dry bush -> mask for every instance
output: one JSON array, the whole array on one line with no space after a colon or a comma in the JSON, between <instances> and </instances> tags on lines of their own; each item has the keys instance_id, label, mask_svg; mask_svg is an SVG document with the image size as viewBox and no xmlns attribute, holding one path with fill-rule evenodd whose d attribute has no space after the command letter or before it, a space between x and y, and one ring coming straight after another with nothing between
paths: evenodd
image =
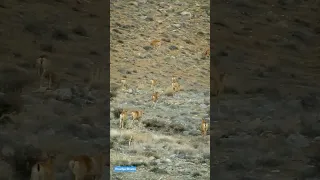
<instances>
[{"instance_id":1,"label":"dry bush","mask_svg":"<svg viewBox=\"0 0 320 180\"><path fill-rule=\"evenodd\" d=\"M183 124L179 123L172 123L168 126L168 130L171 131L173 131L175 133L180 133L186 130L186 128Z\"/></svg>"},{"instance_id":2,"label":"dry bush","mask_svg":"<svg viewBox=\"0 0 320 180\"><path fill-rule=\"evenodd\" d=\"M3 92L11 92L22 91L23 88L28 85L34 82L35 82L36 77L35 75L31 75L28 71L15 65L5 64L0 67L0 85L1 89L0 90Z\"/></svg>"},{"instance_id":3,"label":"dry bush","mask_svg":"<svg viewBox=\"0 0 320 180\"><path fill-rule=\"evenodd\" d=\"M147 120L142 122L145 126L146 128L156 130L164 129L166 127L166 123L163 121L155 119L149 119Z\"/></svg>"},{"instance_id":4,"label":"dry bush","mask_svg":"<svg viewBox=\"0 0 320 180\"><path fill-rule=\"evenodd\" d=\"M72 29L72 31L75 35L76 34L80 36L83 36L88 37L88 32L87 31L83 26L79 25L78 26Z\"/></svg>"},{"instance_id":5,"label":"dry bush","mask_svg":"<svg viewBox=\"0 0 320 180\"><path fill-rule=\"evenodd\" d=\"M41 35L48 32L49 31L49 27L48 27L47 23L41 21L37 21L31 20L33 21L26 21L26 24L24 26L24 31L31 33L35 35Z\"/></svg>"},{"instance_id":6,"label":"dry bush","mask_svg":"<svg viewBox=\"0 0 320 180\"><path fill-rule=\"evenodd\" d=\"M119 117L120 119L120 115L123 110L124 109L119 108L115 108L117 109L114 109L113 113L114 117L118 119Z\"/></svg>"},{"instance_id":7,"label":"dry bush","mask_svg":"<svg viewBox=\"0 0 320 180\"><path fill-rule=\"evenodd\" d=\"M4 114L19 113L23 110L24 104L23 100L20 94L21 93L15 92L11 92L13 93L8 93L0 97L0 117Z\"/></svg>"},{"instance_id":8,"label":"dry bush","mask_svg":"<svg viewBox=\"0 0 320 180\"><path fill-rule=\"evenodd\" d=\"M112 99L115 98L117 96L117 92L120 87L119 85L115 84L111 84L110 87L110 101L114 100Z\"/></svg>"},{"instance_id":9,"label":"dry bush","mask_svg":"<svg viewBox=\"0 0 320 180\"><path fill-rule=\"evenodd\" d=\"M52 38L59 41L65 41L70 40L70 38L68 34L65 30L59 29L58 30L57 28L53 30L52 34Z\"/></svg>"}]
</instances>

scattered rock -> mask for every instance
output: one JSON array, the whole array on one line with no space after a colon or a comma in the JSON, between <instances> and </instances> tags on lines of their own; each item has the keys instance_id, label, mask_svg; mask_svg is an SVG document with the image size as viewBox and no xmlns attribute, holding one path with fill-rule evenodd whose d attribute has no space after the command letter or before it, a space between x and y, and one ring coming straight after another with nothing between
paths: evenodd
<instances>
[{"instance_id":1,"label":"scattered rock","mask_svg":"<svg viewBox=\"0 0 320 180\"><path fill-rule=\"evenodd\" d=\"M180 13L182 14L180 15L187 16L191 17L192 16L190 12L184 11Z\"/></svg>"},{"instance_id":2,"label":"scattered rock","mask_svg":"<svg viewBox=\"0 0 320 180\"><path fill-rule=\"evenodd\" d=\"M73 93L72 95L72 90L69 88L64 88L62 89L58 89L54 91L57 100L66 101L71 101L72 97Z\"/></svg>"},{"instance_id":3,"label":"scattered rock","mask_svg":"<svg viewBox=\"0 0 320 180\"><path fill-rule=\"evenodd\" d=\"M309 140L307 138L300 134L290 134L288 138L287 137L287 142L293 146L297 147L298 148L306 147L309 146Z\"/></svg>"},{"instance_id":4,"label":"scattered rock","mask_svg":"<svg viewBox=\"0 0 320 180\"><path fill-rule=\"evenodd\" d=\"M173 45L172 45L168 47L170 48L168 49L173 50L178 50L178 47Z\"/></svg>"}]
</instances>

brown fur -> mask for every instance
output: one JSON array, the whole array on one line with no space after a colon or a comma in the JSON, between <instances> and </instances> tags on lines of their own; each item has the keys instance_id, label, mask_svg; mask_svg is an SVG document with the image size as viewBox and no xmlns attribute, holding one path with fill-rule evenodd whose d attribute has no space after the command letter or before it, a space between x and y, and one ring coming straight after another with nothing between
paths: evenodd
<instances>
[{"instance_id":1,"label":"brown fur","mask_svg":"<svg viewBox=\"0 0 320 180\"><path fill-rule=\"evenodd\" d=\"M157 92L155 92L152 96L152 100L154 103L157 102L157 101L159 97L159 93Z\"/></svg>"},{"instance_id":2,"label":"brown fur","mask_svg":"<svg viewBox=\"0 0 320 180\"><path fill-rule=\"evenodd\" d=\"M55 157L55 156L50 155L52 156L49 156L44 160L39 161L35 164L33 166L31 170L31 176L30 180L55 180L54 168L53 161Z\"/></svg>"},{"instance_id":3,"label":"brown fur","mask_svg":"<svg viewBox=\"0 0 320 180\"><path fill-rule=\"evenodd\" d=\"M180 90L180 84L177 82L173 82L172 85L172 89L176 92Z\"/></svg>"},{"instance_id":4,"label":"brown fur","mask_svg":"<svg viewBox=\"0 0 320 180\"><path fill-rule=\"evenodd\" d=\"M140 120L142 116L143 112L144 111L138 110L140 111L133 111L131 112L132 116L132 120Z\"/></svg>"},{"instance_id":5,"label":"brown fur","mask_svg":"<svg viewBox=\"0 0 320 180\"><path fill-rule=\"evenodd\" d=\"M202 118L201 128L201 132L202 136L206 136L208 128L208 123L203 119Z\"/></svg>"},{"instance_id":6,"label":"brown fur","mask_svg":"<svg viewBox=\"0 0 320 180\"><path fill-rule=\"evenodd\" d=\"M153 79L151 81L151 88L154 88L157 83L157 80Z\"/></svg>"},{"instance_id":7,"label":"brown fur","mask_svg":"<svg viewBox=\"0 0 320 180\"><path fill-rule=\"evenodd\" d=\"M127 83L126 79L121 79L122 88L124 89L128 89Z\"/></svg>"},{"instance_id":8,"label":"brown fur","mask_svg":"<svg viewBox=\"0 0 320 180\"><path fill-rule=\"evenodd\" d=\"M127 110L123 110L120 115L120 129L123 129L124 127L125 122L127 118Z\"/></svg>"},{"instance_id":9,"label":"brown fur","mask_svg":"<svg viewBox=\"0 0 320 180\"><path fill-rule=\"evenodd\" d=\"M172 77L171 81L172 79L172 83L176 83L177 82L177 78L176 77Z\"/></svg>"},{"instance_id":10,"label":"brown fur","mask_svg":"<svg viewBox=\"0 0 320 180\"><path fill-rule=\"evenodd\" d=\"M105 154L101 153L98 154L94 156L82 155L81 155L73 157L69 162L69 168L73 175L75 180L83 180L87 177L91 177L95 180L101 180L103 172L103 167L104 167L106 163L107 157Z\"/></svg>"},{"instance_id":11,"label":"brown fur","mask_svg":"<svg viewBox=\"0 0 320 180\"><path fill-rule=\"evenodd\" d=\"M150 45L154 47L155 49L155 47L159 47L161 45L161 41L159 40L155 40L151 41Z\"/></svg>"}]
</instances>

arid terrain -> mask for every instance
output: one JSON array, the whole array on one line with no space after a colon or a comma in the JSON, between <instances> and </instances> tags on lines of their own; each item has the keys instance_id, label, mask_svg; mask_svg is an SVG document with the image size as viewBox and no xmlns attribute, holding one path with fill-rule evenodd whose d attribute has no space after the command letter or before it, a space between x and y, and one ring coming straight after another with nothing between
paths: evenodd
<instances>
[{"instance_id":1,"label":"arid terrain","mask_svg":"<svg viewBox=\"0 0 320 180\"><path fill-rule=\"evenodd\" d=\"M41 152L53 153L57 155L54 164L57 180L63 180L70 179L67 165L71 156L81 154L91 155L108 150L109 129L107 125L109 112L109 103L108 99L109 83L107 59L108 55L108 27L106 21L108 17L107 6L108 1L79 1L57 0L53 1L45 0L5 0L0 2L0 36L1 40L0 49L0 157L0 180L19 180L30 179L30 169ZM52 70L60 82L60 86L45 90L46 82L40 89L35 63L37 58L44 53L52 62ZM91 72L101 69L101 77L91 77ZM108 178L109 168L105 167L104 179Z\"/></svg>"},{"instance_id":2,"label":"arid terrain","mask_svg":"<svg viewBox=\"0 0 320 180\"><path fill-rule=\"evenodd\" d=\"M128 179L132 180L145 179L179 180L197 179L210 180L210 135L202 137L200 132L201 118L206 119L209 123L210 97L210 57L203 57L204 52L209 48L210 38L210 12L208 0L194 1L171 1L139 0L137 1L111 1L110 10L110 64L110 78L112 97L110 104L110 129L111 146L110 153L110 169L111 179ZM119 129L119 109L126 109L130 112L138 109L144 112L140 121L131 121L131 114L124 129ZM133 165L137 167L137 172L117 173L112 170L116 166L128 166ZM171 76L176 76L183 89L172 96L171 85ZM160 92L158 101L154 106L151 100L153 92ZM122 88L120 79L126 79L128 87ZM151 79L156 79L158 83L155 88L151 88ZM129 141L132 136L132 142L129 147Z\"/></svg>"},{"instance_id":3,"label":"arid terrain","mask_svg":"<svg viewBox=\"0 0 320 180\"><path fill-rule=\"evenodd\" d=\"M320 165L319 156L320 144L319 140L320 136L319 98L320 90L320 1L262 0L237 0L235 1L212 1L212 40L215 48L211 51L211 58L216 61L221 72L227 72L228 76L225 83L226 87L224 94L220 101L221 106L219 115L217 111L215 97L212 95L211 112L211 143L213 147L211 154L211 171L214 179L229 180L239 179L244 180L313 180L320 179Z\"/></svg>"}]
</instances>

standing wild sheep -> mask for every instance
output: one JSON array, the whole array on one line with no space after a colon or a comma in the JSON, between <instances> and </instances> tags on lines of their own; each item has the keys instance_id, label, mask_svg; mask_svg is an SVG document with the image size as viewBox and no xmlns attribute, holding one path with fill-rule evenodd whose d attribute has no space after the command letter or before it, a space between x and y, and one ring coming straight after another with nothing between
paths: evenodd
<instances>
[{"instance_id":1,"label":"standing wild sheep","mask_svg":"<svg viewBox=\"0 0 320 180\"><path fill-rule=\"evenodd\" d=\"M45 56L43 55L36 59L36 66L38 71L38 75L40 78L40 86L41 88L44 79L47 79L48 81L48 88L51 89L53 81L57 81L57 78L53 68L52 61Z\"/></svg>"}]
</instances>

